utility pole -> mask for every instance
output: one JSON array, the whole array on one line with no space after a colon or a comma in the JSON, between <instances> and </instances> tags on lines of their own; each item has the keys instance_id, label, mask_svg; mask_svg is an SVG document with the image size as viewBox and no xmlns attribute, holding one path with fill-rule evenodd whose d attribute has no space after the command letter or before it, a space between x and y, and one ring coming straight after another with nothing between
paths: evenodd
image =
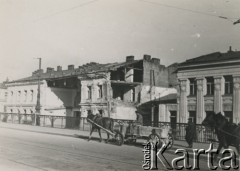
<instances>
[{"instance_id":1,"label":"utility pole","mask_svg":"<svg viewBox=\"0 0 240 171\"><path fill-rule=\"evenodd\" d=\"M38 125L37 120L37 115L40 115L41 108L40 99L40 85L41 71L41 58L36 58L39 60L39 64L38 77L38 83L37 96L37 100L35 110L36 110L35 113L35 126L37 126Z\"/></svg>"}]
</instances>

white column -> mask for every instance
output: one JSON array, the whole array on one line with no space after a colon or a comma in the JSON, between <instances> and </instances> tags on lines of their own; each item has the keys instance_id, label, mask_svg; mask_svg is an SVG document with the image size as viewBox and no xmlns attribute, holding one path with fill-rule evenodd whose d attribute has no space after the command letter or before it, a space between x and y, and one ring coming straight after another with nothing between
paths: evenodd
<instances>
[{"instance_id":1,"label":"white column","mask_svg":"<svg viewBox=\"0 0 240 171\"><path fill-rule=\"evenodd\" d=\"M197 86L197 105L196 109L197 107L196 116L197 124L201 124L203 120L205 117L204 101L204 94L203 90L204 82L204 78L196 78Z\"/></svg>"},{"instance_id":2,"label":"white column","mask_svg":"<svg viewBox=\"0 0 240 171\"><path fill-rule=\"evenodd\" d=\"M234 85L233 92L233 123L239 123L240 121L240 75L236 75L238 76L233 76L233 81Z\"/></svg>"},{"instance_id":3,"label":"white column","mask_svg":"<svg viewBox=\"0 0 240 171\"><path fill-rule=\"evenodd\" d=\"M223 88L222 85L223 77L221 76L216 76L218 77L214 77L214 112L216 113L223 112L222 97L223 94L221 93L223 92L222 89Z\"/></svg>"},{"instance_id":4,"label":"white column","mask_svg":"<svg viewBox=\"0 0 240 171\"><path fill-rule=\"evenodd\" d=\"M179 122L182 123L186 123L187 121L188 116L187 115L187 86L188 82L187 79L182 79L184 80L180 80L180 92L179 107Z\"/></svg>"}]
</instances>

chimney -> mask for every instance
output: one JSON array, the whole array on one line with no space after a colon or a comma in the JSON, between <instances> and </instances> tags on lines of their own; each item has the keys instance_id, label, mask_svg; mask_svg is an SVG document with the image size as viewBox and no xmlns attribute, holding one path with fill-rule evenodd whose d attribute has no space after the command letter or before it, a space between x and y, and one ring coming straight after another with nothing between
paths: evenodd
<instances>
[{"instance_id":1,"label":"chimney","mask_svg":"<svg viewBox=\"0 0 240 171\"><path fill-rule=\"evenodd\" d=\"M62 71L62 66L57 66L57 71Z\"/></svg>"},{"instance_id":2,"label":"chimney","mask_svg":"<svg viewBox=\"0 0 240 171\"><path fill-rule=\"evenodd\" d=\"M68 70L74 70L74 65L68 65Z\"/></svg>"},{"instance_id":3,"label":"chimney","mask_svg":"<svg viewBox=\"0 0 240 171\"><path fill-rule=\"evenodd\" d=\"M143 56L143 58L144 60L149 61L151 60L151 56L146 54Z\"/></svg>"},{"instance_id":4,"label":"chimney","mask_svg":"<svg viewBox=\"0 0 240 171\"><path fill-rule=\"evenodd\" d=\"M158 58L152 58L151 60L153 61L151 62L159 65L160 63L160 59Z\"/></svg>"},{"instance_id":5,"label":"chimney","mask_svg":"<svg viewBox=\"0 0 240 171\"><path fill-rule=\"evenodd\" d=\"M55 70L53 69L55 68L47 67L47 68L47 69L46 73L50 73Z\"/></svg>"},{"instance_id":6,"label":"chimney","mask_svg":"<svg viewBox=\"0 0 240 171\"><path fill-rule=\"evenodd\" d=\"M126 62L130 62L134 61L134 56L127 56L126 58Z\"/></svg>"},{"instance_id":7,"label":"chimney","mask_svg":"<svg viewBox=\"0 0 240 171\"><path fill-rule=\"evenodd\" d=\"M233 47L229 46L229 51L227 52L232 52L232 48Z\"/></svg>"}]
</instances>

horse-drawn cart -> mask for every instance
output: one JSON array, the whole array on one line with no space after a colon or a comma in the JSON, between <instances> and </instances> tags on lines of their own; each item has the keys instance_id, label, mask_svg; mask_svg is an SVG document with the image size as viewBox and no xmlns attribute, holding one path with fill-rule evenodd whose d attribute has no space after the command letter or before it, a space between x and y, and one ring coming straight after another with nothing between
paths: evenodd
<instances>
[{"instance_id":1,"label":"horse-drawn cart","mask_svg":"<svg viewBox=\"0 0 240 171\"><path fill-rule=\"evenodd\" d=\"M173 138L171 132L171 130L167 127L157 127L145 126L137 125L133 123L126 123L118 122L118 124L115 124L114 128L112 130L109 126L111 125L108 125L108 127L100 125L95 121L96 119L94 116L93 119L88 118L87 120L91 123L94 127L99 129L99 135L100 133L100 129L105 130L108 135L108 139L110 134L114 138L112 139L117 145L121 145L125 142L123 141L130 142L136 142L137 139L143 139L147 140L151 142L158 143L158 146L162 146L163 143L168 144L169 142L168 148L172 147L173 143ZM89 140L90 140L93 129L92 128L91 134L90 132ZM101 140L101 136L100 134L100 138Z\"/></svg>"},{"instance_id":2,"label":"horse-drawn cart","mask_svg":"<svg viewBox=\"0 0 240 171\"><path fill-rule=\"evenodd\" d=\"M147 140L151 142L158 143L158 146L162 146L163 143L166 144L170 143L169 144L168 148L171 148L173 144L174 140L171 133L171 129L170 129L167 127L161 126L163 127L157 127L145 126L137 125L126 123L122 123L115 126L115 130L119 130L124 138L125 141L129 143L135 143L137 139L143 139Z\"/></svg>"}]
</instances>

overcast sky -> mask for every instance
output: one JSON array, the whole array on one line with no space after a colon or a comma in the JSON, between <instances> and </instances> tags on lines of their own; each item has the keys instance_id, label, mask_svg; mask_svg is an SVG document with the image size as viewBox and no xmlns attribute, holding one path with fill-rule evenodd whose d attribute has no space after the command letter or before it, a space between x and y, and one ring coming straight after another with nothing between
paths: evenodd
<instances>
[{"instance_id":1,"label":"overcast sky","mask_svg":"<svg viewBox=\"0 0 240 171\"><path fill-rule=\"evenodd\" d=\"M117 62L125 61L125 56L134 55L136 59L141 59L145 53L161 59L161 63L167 66L175 62L182 62L187 59L218 51L222 52L226 52L231 45L234 51L236 49L240 50L240 24L233 25L233 22L240 18L240 0L0 0L0 81L5 80L7 76L11 80L29 76L32 72L38 68L38 61L33 58L42 57L42 68L55 67L60 64L65 70L70 63L78 66L91 61L102 63Z\"/></svg>"}]
</instances>

